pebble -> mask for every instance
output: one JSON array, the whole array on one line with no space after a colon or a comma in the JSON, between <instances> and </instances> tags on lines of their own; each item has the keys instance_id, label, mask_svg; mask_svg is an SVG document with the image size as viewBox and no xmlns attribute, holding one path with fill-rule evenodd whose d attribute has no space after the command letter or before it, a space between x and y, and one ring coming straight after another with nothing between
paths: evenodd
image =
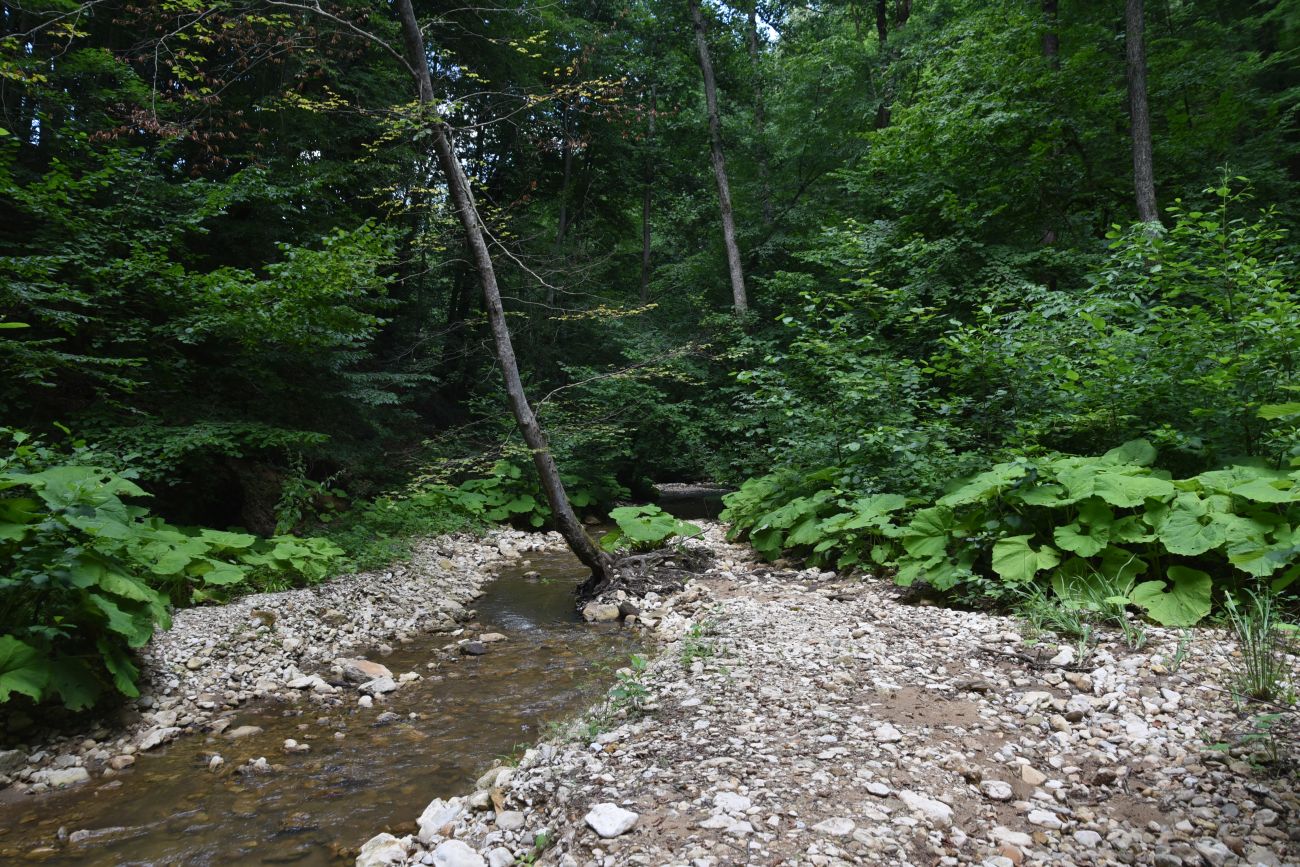
<instances>
[{"instance_id":1,"label":"pebble","mask_svg":"<svg viewBox=\"0 0 1300 867\"><path fill-rule=\"evenodd\" d=\"M813 830L833 837L847 837L855 830L856 824L852 819L841 817L834 817L822 821L813 826Z\"/></svg>"}]
</instances>

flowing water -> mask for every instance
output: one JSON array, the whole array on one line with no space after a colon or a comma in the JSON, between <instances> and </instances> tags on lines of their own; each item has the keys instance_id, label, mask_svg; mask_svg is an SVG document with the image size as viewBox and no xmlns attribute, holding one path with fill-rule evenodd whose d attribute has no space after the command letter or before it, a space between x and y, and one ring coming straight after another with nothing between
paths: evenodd
<instances>
[{"instance_id":1,"label":"flowing water","mask_svg":"<svg viewBox=\"0 0 1300 867\"><path fill-rule=\"evenodd\" d=\"M428 675L364 710L353 703L326 711L309 702L252 704L238 711L231 726L260 725L264 733L233 742L217 736L190 736L139 757L135 765L112 781L98 779L71 790L26 797L0 805L0 862L52 846L46 863L92 865L338 864L372 835L387 830L399 835L415 831L415 819L432 798L467 793L477 776L502 757L537 739L548 722L569 719L590 704L612 680L607 669L621 666L637 648L636 638L618 625L584 625L574 610L573 588L587 573L565 554L532 555L543 580L526 580L518 569L504 572L475 604L484 632L503 632L509 640L491 646L489 654L444 664L431 673L424 664L447 657L446 637L430 636L377 659L397 674L415 669ZM260 756L281 767L269 774L234 773L234 769ZM310 745L311 752L286 756L281 746L288 737ZM60 842L60 830L98 832L78 844ZM208 759L218 752L227 762L218 774L207 771ZM376 721L387 710L401 718L382 725Z\"/></svg>"}]
</instances>

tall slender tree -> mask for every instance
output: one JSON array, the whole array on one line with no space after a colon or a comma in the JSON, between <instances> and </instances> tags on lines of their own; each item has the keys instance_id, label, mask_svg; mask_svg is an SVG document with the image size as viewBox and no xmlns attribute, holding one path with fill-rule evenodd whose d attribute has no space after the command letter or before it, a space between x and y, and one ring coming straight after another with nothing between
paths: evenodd
<instances>
[{"instance_id":1,"label":"tall slender tree","mask_svg":"<svg viewBox=\"0 0 1300 867\"><path fill-rule=\"evenodd\" d=\"M651 84L649 92L649 104L647 114L647 135L643 166L642 211L641 219L642 243L639 298L642 305L648 303L652 256L651 220L653 199L654 169L654 160L653 151L657 119L657 89L655 84Z\"/></svg>"},{"instance_id":2,"label":"tall slender tree","mask_svg":"<svg viewBox=\"0 0 1300 867\"><path fill-rule=\"evenodd\" d=\"M1133 177L1138 215L1141 222L1152 223L1159 221L1154 182L1153 152L1147 90L1147 68L1144 37L1144 0L1126 0L1125 28L1126 68L1129 100L1132 147Z\"/></svg>"},{"instance_id":3,"label":"tall slender tree","mask_svg":"<svg viewBox=\"0 0 1300 867\"><path fill-rule=\"evenodd\" d=\"M718 191L719 205L735 313L741 314L748 310L748 300L739 248L737 243L731 195L727 172L718 105L715 74L711 60L704 21L699 0L690 0L690 11L694 28L698 59L703 78L711 146L711 159Z\"/></svg>"},{"instance_id":4,"label":"tall slender tree","mask_svg":"<svg viewBox=\"0 0 1300 867\"><path fill-rule=\"evenodd\" d=\"M571 508L547 439L523 388L484 227L470 185L455 149L448 124L434 113L434 92L423 35L410 0L397 0L396 6L400 18L407 66L415 80L420 108L430 114L428 120L439 166L447 180L449 195L463 229L474 265L477 270L499 363L502 369L509 403L524 441L530 447L534 464L558 529L577 558L593 572L585 586L587 590L597 587L607 579L610 561L594 544Z\"/></svg>"},{"instance_id":5,"label":"tall slender tree","mask_svg":"<svg viewBox=\"0 0 1300 867\"><path fill-rule=\"evenodd\" d=\"M750 59L753 89L755 153L759 176L762 220L767 227L774 221L768 153L765 138L765 99L761 50L758 32L758 0L753 0L749 8L746 32L747 45Z\"/></svg>"}]
</instances>

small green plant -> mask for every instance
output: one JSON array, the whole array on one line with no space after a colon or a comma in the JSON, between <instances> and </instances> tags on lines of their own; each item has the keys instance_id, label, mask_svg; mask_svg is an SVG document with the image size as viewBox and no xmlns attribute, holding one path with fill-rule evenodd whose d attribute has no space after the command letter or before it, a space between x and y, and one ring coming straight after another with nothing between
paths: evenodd
<instances>
[{"instance_id":1,"label":"small green plant","mask_svg":"<svg viewBox=\"0 0 1300 867\"><path fill-rule=\"evenodd\" d=\"M532 849L523 855L520 859L520 863L528 865L534 864L541 855L554 845L554 841L552 835L546 831L541 831L536 834L534 838Z\"/></svg>"},{"instance_id":2,"label":"small green plant","mask_svg":"<svg viewBox=\"0 0 1300 867\"><path fill-rule=\"evenodd\" d=\"M637 551L648 551L662 547L672 539L697 535L703 531L698 526L678 519L654 505L618 507L608 513L617 524L617 528L604 535L599 542L603 549L610 552L626 550Z\"/></svg>"},{"instance_id":3,"label":"small green plant","mask_svg":"<svg viewBox=\"0 0 1300 867\"><path fill-rule=\"evenodd\" d=\"M1170 657L1168 667L1171 672L1177 674L1185 663L1190 652L1194 637L1194 632L1189 628L1182 628L1180 632L1174 654Z\"/></svg>"},{"instance_id":4,"label":"small green plant","mask_svg":"<svg viewBox=\"0 0 1300 867\"><path fill-rule=\"evenodd\" d=\"M683 638L681 652L681 662L684 668L689 668L697 660L704 660L712 658L716 653L716 644L709 638L715 627L712 621L705 620L695 623Z\"/></svg>"},{"instance_id":5,"label":"small green plant","mask_svg":"<svg viewBox=\"0 0 1300 867\"><path fill-rule=\"evenodd\" d=\"M307 476L305 461L300 452L290 457L290 471L282 483L280 497L275 507L276 525L275 534L288 534L300 529L306 520L313 519L319 523L327 522L330 516L317 507L318 503L334 504L346 498L346 492L339 488L331 487L338 474L333 475L323 481L316 481ZM332 506L324 506L325 511L331 510Z\"/></svg>"},{"instance_id":6,"label":"small green plant","mask_svg":"<svg viewBox=\"0 0 1300 867\"><path fill-rule=\"evenodd\" d=\"M617 676L617 684L608 692L611 708L615 713L626 712L638 713L642 711L649 695L649 691L642 680L647 667L647 661L645 657L635 654L631 656L628 668L619 672Z\"/></svg>"},{"instance_id":7,"label":"small green plant","mask_svg":"<svg viewBox=\"0 0 1300 867\"><path fill-rule=\"evenodd\" d=\"M1225 603L1226 613L1238 642L1241 660L1234 684L1235 691L1243 699L1262 701L1280 700L1288 704L1295 701L1293 678L1283 645L1283 634L1274 597L1268 593L1245 592L1245 602L1240 603L1230 596Z\"/></svg>"}]
</instances>

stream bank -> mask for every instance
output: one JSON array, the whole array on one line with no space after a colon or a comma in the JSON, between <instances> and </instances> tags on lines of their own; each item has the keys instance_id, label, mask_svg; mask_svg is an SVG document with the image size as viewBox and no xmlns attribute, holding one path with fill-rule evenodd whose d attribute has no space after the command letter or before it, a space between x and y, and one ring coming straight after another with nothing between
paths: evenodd
<instances>
[{"instance_id":1,"label":"stream bank","mask_svg":"<svg viewBox=\"0 0 1300 867\"><path fill-rule=\"evenodd\" d=\"M413 863L479 867L533 862L571 867L638 865L981 865L985 866L1143 864L1157 867L1297 864L1300 860L1300 803L1295 780L1251 763L1263 744L1242 739L1244 718L1224 690L1237 648L1221 631L1201 629L1174 671L1179 635L1153 627L1142 651L1104 640L1086 660L1068 646L1028 644L1014 618L902 603L892 586L810 570L779 569L758 563L746 548L726 544L715 524L702 540L718 557L707 573L657 609L662 648L637 680L644 692L640 705L527 751L519 766L485 774L474 796L429 804L414 835L379 834L364 847L360 867Z\"/></svg>"},{"instance_id":2,"label":"stream bank","mask_svg":"<svg viewBox=\"0 0 1300 867\"><path fill-rule=\"evenodd\" d=\"M462 584L459 593L478 597L453 632L415 636L337 666L324 651L352 647L317 643L302 658L323 660L312 675L298 676L297 666L263 667L256 680L282 677L263 696L193 726L202 730L130 757L134 762L103 768L84 784L0 802L0 858L25 858L90 867L113 864L345 863L354 859L365 829L384 826L402 834L430 796L467 790L484 768L536 739L546 726L576 714L604 689L608 669L624 663L641 646L637 631L616 623L584 624L573 607L573 590L588 573L566 551L538 550L547 537L498 536L496 568L475 570L494 577L483 592ZM179 660L208 646L212 667L230 675L243 654L220 655L202 639L239 612L214 608L184 641L159 647ZM305 599L263 598L251 602L276 605L276 627L289 627ZM408 609L429 601L441 610L447 598L421 596L408 584L367 591L367 599L399 589L408 595ZM357 628L340 632L367 640L375 635L360 618ZM335 602L351 583L315 594ZM133 737L149 740L157 728L145 728ZM387 630L390 616L371 619Z\"/></svg>"},{"instance_id":3,"label":"stream bank","mask_svg":"<svg viewBox=\"0 0 1300 867\"><path fill-rule=\"evenodd\" d=\"M382 571L342 576L312 587L246 596L220 606L203 606L176 611L171 631L159 631L141 653L141 697L124 703L117 716L79 729L75 725L53 732L20 712L6 715L0 756L0 787L7 796L28 791L37 793L81 777L80 767L88 779L113 774L112 760L158 747L186 733L198 732L252 699L286 698L298 692L287 684L364 649L406 644L423 634L454 629L494 574L493 565L556 544L551 536L499 530L482 537L460 534L421 541L409 561ZM325 701L334 693L322 690L314 698Z\"/></svg>"}]
</instances>

